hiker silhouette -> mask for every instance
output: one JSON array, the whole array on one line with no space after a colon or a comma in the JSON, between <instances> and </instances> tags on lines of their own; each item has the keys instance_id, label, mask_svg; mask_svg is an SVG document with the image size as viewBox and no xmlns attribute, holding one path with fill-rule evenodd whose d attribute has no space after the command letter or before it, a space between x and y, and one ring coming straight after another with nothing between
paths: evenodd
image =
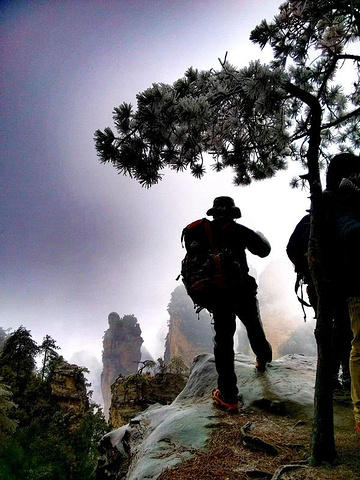
<instances>
[{"instance_id":1,"label":"hiker silhouette","mask_svg":"<svg viewBox=\"0 0 360 480\"><path fill-rule=\"evenodd\" d=\"M213 390L212 397L217 404L229 411L238 411L238 396L237 379L234 368L234 338L237 316L245 326L251 347L256 356L256 368L260 371L265 371L266 364L272 361L272 349L266 338L261 320L257 296L257 283L249 273L246 255L246 249L256 256L265 257L269 255L271 248L269 243L263 235L237 223L234 219L241 218L241 213L231 197L223 196L214 199L212 208L207 211L207 215L213 217L212 221L205 219L194 222L184 229L183 235L188 254L194 249L193 263L196 263L196 256L207 250L208 258L203 257L203 264L210 269L209 265L214 264L213 273L201 269L195 284L197 291L201 290L201 296L193 296L193 286L184 273L183 267L183 280L189 294L200 308L207 308L213 315L215 335L214 340L214 351L215 363L218 376L218 386ZM187 269L190 264L186 256L183 262ZM201 229L201 233L196 240L195 233ZM209 277L202 281L200 275ZM191 279L191 274L187 276Z\"/></svg>"},{"instance_id":2,"label":"hiker silhouette","mask_svg":"<svg viewBox=\"0 0 360 480\"><path fill-rule=\"evenodd\" d=\"M332 228L331 232L336 248L338 284L342 286L346 297L353 337L350 356L351 394L354 409L355 429L360 435L360 283L359 279L360 263L360 157L349 153L342 153L334 157L330 162L327 174L327 187L324 193L324 198L328 215L328 219Z\"/></svg>"},{"instance_id":3,"label":"hiker silhouette","mask_svg":"<svg viewBox=\"0 0 360 480\"><path fill-rule=\"evenodd\" d=\"M352 335L345 293L339 284L336 273L337 269L336 267L332 276L335 280L332 290L331 300L333 304L332 307L333 317L331 342L332 340L332 385L334 393L342 393L343 390L350 391L350 376L349 363ZM304 320L306 320L306 315L304 306L313 307L316 319L317 313L317 294L310 274L307 257L310 232L311 213L307 213L299 222L296 226L289 239L286 249L287 254L294 266L296 275L295 290L304 312ZM306 285L306 292L309 300L309 304L303 299L302 284ZM328 251L328 257L332 259L333 253L332 248ZM299 288L300 289L300 297L298 293ZM341 383L340 380L340 370L341 372Z\"/></svg>"}]
</instances>

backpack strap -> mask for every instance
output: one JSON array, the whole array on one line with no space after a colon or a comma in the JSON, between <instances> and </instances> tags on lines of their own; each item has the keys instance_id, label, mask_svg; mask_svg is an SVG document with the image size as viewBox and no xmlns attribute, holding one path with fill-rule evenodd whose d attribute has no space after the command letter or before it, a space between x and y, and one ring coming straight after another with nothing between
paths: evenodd
<instances>
[{"instance_id":1,"label":"backpack strap","mask_svg":"<svg viewBox=\"0 0 360 480\"><path fill-rule=\"evenodd\" d=\"M215 255L219 254L218 253L218 248L216 244L215 243L210 221L206 219L202 219L204 220L203 226L204 225L205 232L207 236L209 243L214 254Z\"/></svg>"},{"instance_id":2,"label":"backpack strap","mask_svg":"<svg viewBox=\"0 0 360 480\"><path fill-rule=\"evenodd\" d=\"M297 275L294 289L297 296L297 298L301 305L304 316L304 320L306 323L306 318L305 306L308 307L313 307L309 303L304 300L303 290L304 280L302 274L298 272ZM298 291L300 287L300 296L298 295Z\"/></svg>"},{"instance_id":3,"label":"backpack strap","mask_svg":"<svg viewBox=\"0 0 360 480\"><path fill-rule=\"evenodd\" d=\"M219 253L219 249L214 239L210 221L206 219L204 219L204 224L203 222L205 232L207 236L209 243L213 253L213 259L217 269L219 273L222 273L222 265ZM225 283L224 278L220 275L218 280L222 287L224 287Z\"/></svg>"}]
</instances>

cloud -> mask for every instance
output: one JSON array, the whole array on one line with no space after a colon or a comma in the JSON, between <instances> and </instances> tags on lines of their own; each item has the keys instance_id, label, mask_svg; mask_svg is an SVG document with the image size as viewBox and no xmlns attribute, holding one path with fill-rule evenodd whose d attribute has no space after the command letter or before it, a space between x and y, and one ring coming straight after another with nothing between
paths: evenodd
<instances>
[{"instance_id":1,"label":"cloud","mask_svg":"<svg viewBox=\"0 0 360 480\"><path fill-rule=\"evenodd\" d=\"M56 339L65 358L69 358L80 349L93 352L97 360L101 356L102 340L109 312L117 311L120 316L133 313L140 323L147 348L156 356L160 356L171 292L178 284L176 280L184 252L180 243L181 228L195 219L204 216L215 196L226 194L233 197L242 210L244 224L264 233L273 245L272 258L283 255L286 239L308 205L307 193L290 191L286 173L247 188L233 187L231 172L209 173L200 182L189 175L166 171L163 182L149 190L143 189L133 180L119 176L110 165L100 165L94 149L93 136L95 130L112 124L112 108L122 102L136 102L136 94L156 82L173 82L192 65L200 69L219 68L218 60L229 50L229 61L246 64L254 47L247 39L251 29L264 17L276 14L278 2L261 2L261 14L253 2L193 2L189 0L183 2L94 2L87 4L8 2L2 4L2 38L1 51L3 62L1 113L4 117L3 141L0 146L3 162L1 166L1 262L4 283L0 309L2 327L16 329L21 324L30 329L38 343L47 333ZM265 262L254 259L258 271L263 268Z\"/></svg>"}]
</instances>

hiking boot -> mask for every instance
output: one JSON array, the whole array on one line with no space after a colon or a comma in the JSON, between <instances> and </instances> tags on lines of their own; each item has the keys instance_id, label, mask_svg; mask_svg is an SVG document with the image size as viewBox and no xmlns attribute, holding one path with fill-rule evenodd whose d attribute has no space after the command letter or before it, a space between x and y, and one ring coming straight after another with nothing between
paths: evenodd
<instances>
[{"instance_id":1,"label":"hiking boot","mask_svg":"<svg viewBox=\"0 0 360 480\"><path fill-rule=\"evenodd\" d=\"M214 388L212 392L212 398L215 404L224 410L230 413L238 413L239 409L239 406L236 399L234 402L234 400L230 401L224 398L218 388Z\"/></svg>"},{"instance_id":2,"label":"hiking boot","mask_svg":"<svg viewBox=\"0 0 360 480\"><path fill-rule=\"evenodd\" d=\"M270 360L265 360L259 359L257 356L255 364L255 368L256 368L258 372L265 372L267 363L269 363L272 361Z\"/></svg>"},{"instance_id":3,"label":"hiking boot","mask_svg":"<svg viewBox=\"0 0 360 480\"><path fill-rule=\"evenodd\" d=\"M267 342L268 348L265 350L267 350L266 354L264 351L262 357L258 356L256 358L255 368L260 372L264 372L266 368L266 364L271 362L272 360L272 349L271 345Z\"/></svg>"}]
</instances>

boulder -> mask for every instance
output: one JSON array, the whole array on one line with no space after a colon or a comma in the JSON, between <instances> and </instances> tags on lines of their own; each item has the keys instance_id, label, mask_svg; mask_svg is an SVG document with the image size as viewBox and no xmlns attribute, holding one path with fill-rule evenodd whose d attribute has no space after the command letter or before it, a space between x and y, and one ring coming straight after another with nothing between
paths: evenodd
<instances>
[{"instance_id":1,"label":"boulder","mask_svg":"<svg viewBox=\"0 0 360 480\"><path fill-rule=\"evenodd\" d=\"M155 404L134 418L127 424L105 435L100 443L101 455L97 471L97 480L122 478L130 480L156 479L165 468L177 465L204 449L213 429L219 426L220 418L218 410L214 407L211 398L212 387L216 386L217 376L213 355L205 354L195 357L187 385L170 405ZM239 354L235 358L235 365L239 389L243 404L243 409L252 408L259 408L282 414L312 416L316 365L316 358L299 355L288 355L272 362L264 373L258 373L254 366L254 358Z\"/></svg>"}]
</instances>

